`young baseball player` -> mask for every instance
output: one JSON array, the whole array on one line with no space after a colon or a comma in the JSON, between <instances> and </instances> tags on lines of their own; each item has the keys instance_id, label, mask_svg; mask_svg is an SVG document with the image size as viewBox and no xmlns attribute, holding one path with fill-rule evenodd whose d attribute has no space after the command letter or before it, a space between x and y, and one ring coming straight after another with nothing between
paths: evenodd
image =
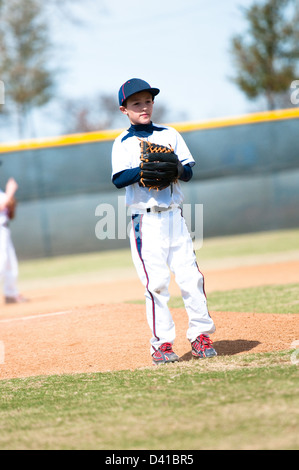
<instances>
[{"instance_id":1,"label":"young baseball player","mask_svg":"<svg viewBox=\"0 0 299 470\"><path fill-rule=\"evenodd\" d=\"M18 270L18 263L13 243L11 237L11 233L9 227L9 222L13 215L15 204L14 196L18 188L16 181L12 178L7 181L5 192L0 189L0 281L3 281L4 298L5 303L19 303L27 301L24 297L19 294L17 286Z\"/></svg>"},{"instance_id":2,"label":"young baseball player","mask_svg":"<svg viewBox=\"0 0 299 470\"><path fill-rule=\"evenodd\" d=\"M146 309L147 320L152 333L151 344L151 356L154 364L173 362L180 360L172 348L176 336L174 323L168 307L169 295L170 270L175 274L175 278L180 288L189 320L187 336L191 344L192 356L199 358L217 356L209 335L215 331L215 325L209 313L204 288L204 279L198 267L193 249L193 244L180 208L183 201L183 196L179 180L187 182L192 178L192 167L195 162L181 135L173 128L152 123L151 119L154 103L154 98L160 91L141 79L133 78L122 85L118 93L120 110L130 120L130 127L115 139L112 151L112 181L117 188L126 188L126 203L130 208L132 223L130 239L133 262L141 281L145 287ZM172 181L168 186L159 190L146 187L143 182L143 167L140 161L140 153L141 141L169 147L177 157L176 181Z\"/></svg>"}]
</instances>

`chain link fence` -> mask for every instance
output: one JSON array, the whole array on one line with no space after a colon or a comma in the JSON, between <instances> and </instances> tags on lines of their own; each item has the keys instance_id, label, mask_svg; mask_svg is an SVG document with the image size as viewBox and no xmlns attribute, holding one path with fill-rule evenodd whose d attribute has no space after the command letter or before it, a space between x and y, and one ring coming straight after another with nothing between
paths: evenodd
<instances>
[{"instance_id":1,"label":"chain link fence","mask_svg":"<svg viewBox=\"0 0 299 470\"><path fill-rule=\"evenodd\" d=\"M185 204L203 204L203 233L207 237L264 230L299 227L299 112L297 117L214 127L197 129L195 124L191 130L181 132L196 162L193 179L188 183L181 183L185 197ZM97 221L96 210L99 204L111 204L119 212L119 196L124 196L124 190L116 190L111 181L111 152L113 140L86 141L86 137L83 143L48 147L46 143L38 148L29 148L25 150L0 151L0 187L3 189L8 178L13 176L19 184L17 217L11 224L13 237L19 257L24 259L118 248L130 245L128 239L112 239L100 240L96 237L95 228Z\"/></svg>"}]
</instances>

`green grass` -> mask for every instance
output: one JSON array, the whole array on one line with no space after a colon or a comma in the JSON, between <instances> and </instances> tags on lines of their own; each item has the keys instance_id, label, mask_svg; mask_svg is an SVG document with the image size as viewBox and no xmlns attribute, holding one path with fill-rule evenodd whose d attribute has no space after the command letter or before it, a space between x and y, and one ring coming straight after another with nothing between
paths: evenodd
<instances>
[{"instance_id":1,"label":"green grass","mask_svg":"<svg viewBox=\"0 0 299 470\"><path fill-rule=\"evenodd\" d=\"M237 257L254 256L271 254L284 253L299 250L299 229L293 229L291 230L269 231L214 238L204 239L202 247L196 252L200 260L212 259L220 259L228 257Z\"/></svg>"},{"instance_id":2,"label":"green grass","mask_svg":"<svg viewBox=\"0 0 299 470\"><path fill-rule=\"evenodd\" d=\"M284 285L274 285L231 290L212 292L208 295L208 303L210 311L229 311L242 312L265 313L277 313L286 314L288 313L295 314L299 313L299 284L288 284ZM183 308L184 304L181 297L171 297L169 303L169 308ZM145 300L133 300L127 303L136 303L144 304Z\"/></svg>"},{"instance_id":3,"label":"green grass","mask_svg":"<svg viewBox=\"0 0 299 470\"><path fill-rule=\"evenodd\" d=\"M115 372L41 377L0 381L0 449L52 449L147 450L254 449L299 449L298 408L298 392L299 385L298 362L292 361L291 350L261 354L245 354L229 356L220 356L204 361L191 360L165 366ZM269 232L204 240L204 245L197 253L199 260L224 260L230 257L241 262L249 257L298 252L299 248L299 229L283 231ZM129 249L111 252L103 252L27 261L20 262L20 279L25 280L60 278L64 276L80 276L84 274L114 272L118 269L133 268ZM292 313L298 313L299 286L294 284L210 293L208 297L209 310ZM171 298L170 307L183 307L181 298Z\"/></svg>"},{"instance_id":4,"label":"green grass","mask_svg":"<svg viewBox=\"0 0 299 470\"><path fill-rule=\"evenodd\" d=\"M235 289L222 292L211 292L208 297L208 303L210 311L227 311L246 312L269 313L299 313L299 284L288 284L286 285L275 285L256 287L241 289ZM172 308L182 308L184 305L181 297L174 297L170 299L169 306Z\"/></svg>"},{"instance_id":5,"label":"green grass","mask_svg":"<svg viewBox=\"0 0 299 470\"><path fill-rule=\"evenodd\" d=\"M114 270L133 267L131 254L129 249L122 249L114 251L104 251L92 253L56 257L41 259L20 261L20 280L30 280L43 278L47 279L51 278L67 276L82 275L88 273L102 273L108 270ZM271 254L299 251L299 229L280 231L264 232L215 238L205 239L202 247L196 251L200 263L207 260L222 260L226 258L238 258Z\"/></svg>"},{"instance_id":6,"label":"green grass","mask_svg":"<svg viewBox=\"0 0 299 470\"><path fill-rule=\"evenodd\" d=\"M193 361L131 371L78 375L71 375L8 380L0 382L1 401L0 406L0 449L110 449L127 450L150 449L162 450L199 449L299 449L298 414L298 391L299 385L298 366L292 363L290 350L278 353L219 357L204 361Z\"/></svg>"},{"instance_id":7,"label":"green grass","mask_svg":"<svg viewBox=\"0 0 299 470\"><path fill-rule=\"evenodd\" d=\"M211 310L222 311L252 312L263 313L280 313L285 314L289 313L294 314L299 313L299 284L290 284L286 285L274 285L243 289L239 289L223 292L214 292L209 295L209 305Z\"/></svg>"},{"instance_id":8,"label":"green grass","mask_svg":"<svg viewBox=\"0 0 299 470\"><path fill-rule=\"evenodd\" d=\"M29 260L20 262L20 278L23 280L30 280L42 278L51 278L86 274L90 273L103 272L108 269L112 269L116 270L122 268L132 267L132 260L130 251L127 248L115 251L105 251L96 253L78 254L72 255L38 259Z\"/></svg>"}]
</instances>

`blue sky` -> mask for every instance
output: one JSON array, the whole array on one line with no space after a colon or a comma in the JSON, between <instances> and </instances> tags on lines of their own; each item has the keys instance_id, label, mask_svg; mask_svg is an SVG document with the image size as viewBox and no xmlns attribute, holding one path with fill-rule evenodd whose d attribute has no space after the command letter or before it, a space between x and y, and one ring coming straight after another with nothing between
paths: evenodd
<instances>
[{"instance_id":1,"label":"blue sky","mask_svg":"<svg viewBox=\"0 0 299 470\"><path fill-rule=\"evenodd\" d=\"M200 0L153 0L149 3L141 0L87 0L80 4L73 4L70 11L75 21L70 22L60 17L53 27L53 39L57 48L53 58L53 65L62 70L57 81L56 101L42 110L33 112L34 132L37 137L55 135L61 132L61 123L56 113L62 98L89 98L101 93L115 93L116 103L119 86L128 79L135 77L148 81L152 86L160 88L161 92L157 99L169 109L172 122L183 120L194 121L243 114L260 109L256 103L249 102L233 83L230 78L234 73L232 61L229 51L230 40L233 35L244 32L246 27L240 6L249 7L254 0L215 0L211 2ZM0 139L4 140L3 128L0 132ZM128 124L124 117L123 126Z\"/></svg>"}]
</instances>

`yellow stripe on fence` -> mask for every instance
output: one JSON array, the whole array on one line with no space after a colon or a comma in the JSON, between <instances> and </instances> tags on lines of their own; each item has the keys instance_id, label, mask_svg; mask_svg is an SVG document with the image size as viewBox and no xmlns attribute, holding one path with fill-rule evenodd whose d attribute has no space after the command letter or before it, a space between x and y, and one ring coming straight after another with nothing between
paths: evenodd
<instances>
[{"instance_id":1,"label":"yellow stripe on fence","mask_svg":"<svg viewBox=\"0 0 299 470\"><path fill-rule=\"evenodd\" d=\"M4 153L46 148L76 145L104 141L112 141L125 129L117 129L113 130L109 130L72 134L49 138L31 139L4 143L0 144L0 153ZM291 108L287 109L279 110L255 113L232 117L193 122L173 123L169 125L181 132L189 132L199 130L225 127L252 124L263 122L291 119L299 119L299 108Z\"/></svg>"}]
</instances>

